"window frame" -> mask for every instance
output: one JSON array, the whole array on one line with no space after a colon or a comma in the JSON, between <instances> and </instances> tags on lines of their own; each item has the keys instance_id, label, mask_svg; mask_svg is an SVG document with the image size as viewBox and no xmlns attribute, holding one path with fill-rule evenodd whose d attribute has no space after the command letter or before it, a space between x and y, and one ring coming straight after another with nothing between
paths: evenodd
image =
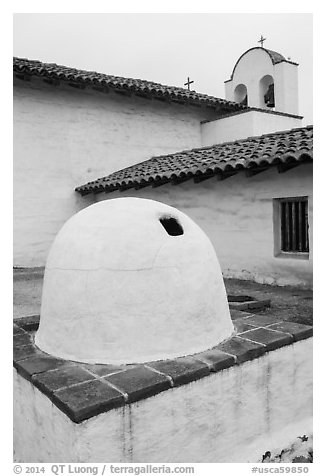
<instances>
[{"instance_id":1,"label":"window frame","mask_svg":"<svg viewBox=\"0 0 326 476\"><path fill-rule=\"evenodd\" d=\"M309 230L309 198L306 194L302 196L285 196L278 198L273 198L273 218L274 240L274 257L279 258L299 259L308 260L310 255ZM294 202L303 201L307 203L308 223L308 251L283 251L281 248L282 243L281 228L281 204L285 202Z\"/></svg>"}]
</instances>

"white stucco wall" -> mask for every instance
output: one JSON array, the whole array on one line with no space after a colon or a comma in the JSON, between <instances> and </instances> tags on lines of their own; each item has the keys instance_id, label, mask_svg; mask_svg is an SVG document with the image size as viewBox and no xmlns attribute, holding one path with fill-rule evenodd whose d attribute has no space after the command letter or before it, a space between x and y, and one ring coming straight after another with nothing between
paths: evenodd
<instances>
[{"instance_id":1,"label":"white stucco wall","mask_svg":"<svg viewBox=\"0 0 326 476\"><path fill-rule=\"evenodd\" d=\"M47 84L36 78L29 82L14 79L14 265L25 267L43 266L52 241L62 225L70 216L93 201L92 197L81 199L74 191L76 186L109 174L114 171L158 155L201 146L201 120L216 118L213 112L203 108L172 104L135 97L124 97L114 92L106 94L88 89L81 91L68 86L55 86Z\"/></svg>"},{"instance_id":2,"label":"white stucco wall","mask_svg":"<svg viewBox=\"0 0 326 476\"><path fill-rule=\"evenodd\" d=\"M274 451L283 449L300 435L309 434L312 429L312 338L268 353L257 359L230 368L183 386L171 389L148 399L96 416L77 425L72 422L55 407L49 400L27 381L14 372L14 437L15 459L19 462L105 462L160 463L258 462L266 451Z\"/></svg>"},{"instance_id":3,"label":"white stucco wall","mask_svg":"<svg viewBox=\"0 0 326 476\"><path fill-rule=\"evenodd\" d=\"M277 98L277 103L278 105L277 110L293 114L299 114L299 106L298 83L298 75L297 66L290 63L283 62L275 65L275 98Z\"/></svg>"},{"instance_id":4,"label":"white stucco wall","mask_svg":"<svg viewBox=\"0 0 326 476\"><path fill-rule=\"evenodd\" d=\"M202 146L208 146L225 142L232 141L279 131L283 131L302 126L302 120L299 118L257 111L250 111L203 123L201 124L202 132Z\"/></svg>"},{"instance_id":5,"label":"white stucco wall","mask_svg":"<svg viewBox=\"0 0 326 476\"><path fill-rule=\"evenodd\" d=\"M243 171L223 181L212 178L198 184L190 180L176 186L168 184L156 188L148 187L138 190L131 189L124 192L104 193L95 196L98 201L123 196L134 196L154 199L175 207L184 212L204 230L214 245L224 276L245 279L251 279L266 284L312 286L312 233L313 225L312 168L312 164L303 164L280 175L274 168L248 178ZM310 248L309 259L274 257L273 204L273 198L295 197L296 196L308 196L309 210L309 244Z\"/></svg>"}]
</instances>

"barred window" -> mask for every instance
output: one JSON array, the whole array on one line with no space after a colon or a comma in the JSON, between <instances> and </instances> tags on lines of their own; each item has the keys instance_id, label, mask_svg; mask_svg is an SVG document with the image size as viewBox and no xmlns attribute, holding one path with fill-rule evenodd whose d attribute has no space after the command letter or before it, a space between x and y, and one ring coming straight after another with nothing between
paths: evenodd
<instances>
[{"instance_id":1,"label":"barred window","mask_svg":"<svg viewBox=\"0 0 326 476\"><path fill-rule=\"evenodd\" d=\"M294 197L292 198L286 198L278 199L279 205L280 245L280 252L293 253L309 253L309 237L308 230L309 226L308 221L308 197Z\"/></svg>"}]
</instances>

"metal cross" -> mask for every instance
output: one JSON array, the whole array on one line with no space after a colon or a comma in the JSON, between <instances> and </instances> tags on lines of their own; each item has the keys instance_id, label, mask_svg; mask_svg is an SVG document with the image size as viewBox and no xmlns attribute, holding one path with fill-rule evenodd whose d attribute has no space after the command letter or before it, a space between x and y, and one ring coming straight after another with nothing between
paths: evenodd
<instances>
[{"instance_id":1,"label":"metal cross","mask_svg":"<svg viewBox=\"0 0 326 476\"><path fill-rule=\"evenodd\" d=\"M263 44L265 40L266 42L266 38L262 37L264 36L262 34L260 40L258 40L258 43L261 43L261 47L263 48Z\"/></svg>"},{"instance_id":2,"label":"metal cross","mask_svg":"<svg viewBox=\"0 0 326 476\"><path fill-rule=\"evenodd\" d=\"M188 87L188 90L190 90L190 84L194 83L194 81L190 81L190 79L188 76L187 81L187 82L183 84Z\"/></svg>"}]
</instances>

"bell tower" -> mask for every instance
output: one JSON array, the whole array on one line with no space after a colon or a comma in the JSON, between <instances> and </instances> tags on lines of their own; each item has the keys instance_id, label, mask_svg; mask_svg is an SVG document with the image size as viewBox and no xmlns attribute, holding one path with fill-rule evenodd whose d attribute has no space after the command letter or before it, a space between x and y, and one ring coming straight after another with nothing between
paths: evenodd
<instances>
[{"instance_id":1,"label":"bell tower","mask_svg":"<svg viewBox=\"0 0 326 476\"><path fill-rule=\"evenodd\" d=\"M287 59L282 55L274 51L265 48L261 46L252 48L243 53L237 61L233 69L230 80L225 81L225 99L233 101L252 107L290 114L298 115L298 64ZM261 43L263 44L263 37Z\"/></svg>"}]
</instances>

